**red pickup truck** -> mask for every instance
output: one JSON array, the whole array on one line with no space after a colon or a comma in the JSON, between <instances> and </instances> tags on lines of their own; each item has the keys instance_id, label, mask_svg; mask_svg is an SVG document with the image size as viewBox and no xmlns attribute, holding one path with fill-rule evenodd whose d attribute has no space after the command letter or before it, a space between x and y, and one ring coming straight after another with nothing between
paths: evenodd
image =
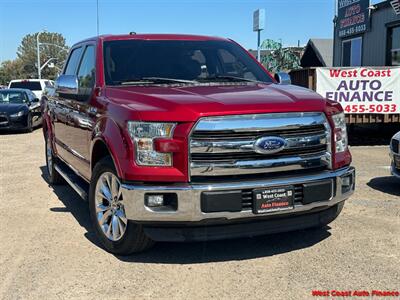
<instances>
[{"instance_id":1,"label":"red pickup truck","mask_svg":"<svg viewBox=\"0 0 400 300\"><path fill-rule=\"evenodd\" d=\"M46 158L49 180L53 185L67 181L82 198L88 199L91 219L96 234L106 249L114 254L127 254L147 249L156 241L199 241L260 235L323 226L334 220L341 212L344 202L354 192L355 174L347 144L347 135L344 115L340 105L322 98L312 91L291 85L286 74L280 73L274 78L245 50L232 40L212 37L187 35L130 34L100 36L79 42L72 47L62 74L42 98L44 119L43 130L46 143Z\"/></svg>"}]
</instances>

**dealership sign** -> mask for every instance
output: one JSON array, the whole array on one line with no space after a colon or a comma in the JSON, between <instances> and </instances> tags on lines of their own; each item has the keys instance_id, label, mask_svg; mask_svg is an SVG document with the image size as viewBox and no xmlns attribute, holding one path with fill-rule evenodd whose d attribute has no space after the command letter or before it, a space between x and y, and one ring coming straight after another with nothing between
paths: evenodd
<instances>
[{"instance_id":1,"label":"dealership sign","mask_svg":"<svg viewBox=\"0 0 400 300\"><path fill-rule=\"evenodd\" d=\"M369 10L370 0L338 0L338 14L337 23L338 33L339 37L343 38L349 36L362 33L368 30L369 26Z\"/></svg>"},{"instance_id":2,"label":"dealership sign","mask_svg":"<svg viewBox=\"0 0 400 300\"><path fill-rule=\"evenodd\" d=\"M358 113L371 114L380 113L389 114L400 113L400 67L360 67L356 68L317 68L317 93L328 99L341 103L346 113Z\"/></svg>"}]
</instances>

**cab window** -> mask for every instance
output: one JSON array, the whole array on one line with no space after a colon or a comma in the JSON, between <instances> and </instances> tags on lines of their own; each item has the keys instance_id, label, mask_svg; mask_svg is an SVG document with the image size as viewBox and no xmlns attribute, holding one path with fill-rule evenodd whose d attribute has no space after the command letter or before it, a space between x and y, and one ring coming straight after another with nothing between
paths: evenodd
<instances>
[{"instance_id":1,"label":"cab window","mask_svg":"<svg viewBox=\"0 0 400 300\"><path fill-rule=\"evenodd\" d=\"M64 74L67 75L75 75L81 54L82 50L82 48L80 47L73 50L72 51L68 60L65 70Z\"/></svg>"},{"instance_id":2,"label":"cab window","mask_svg":"<svg viewBox=\"0 0 400 300\"><path fill-rule=\"evenodd\" d=\"M94 46L88 46L85 50L79 69L78 73L79 87L82 88L92 88L94 84L95 66L95 55Z\"/></svg>"}]
</instances>

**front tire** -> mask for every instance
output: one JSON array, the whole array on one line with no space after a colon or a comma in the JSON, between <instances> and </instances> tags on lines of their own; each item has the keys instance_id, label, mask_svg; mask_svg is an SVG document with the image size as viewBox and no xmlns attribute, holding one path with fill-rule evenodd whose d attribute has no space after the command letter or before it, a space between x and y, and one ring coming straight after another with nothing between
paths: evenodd
<instances>
[{"instance_id":1,"label":"front tire","mask_svg":"<svg viewBox=\"0 0 400 300\"><path fill-rule=\"evenodd\" d=\"M112 159L106 156L95 165L90 186L89 197L89 209L91 219L96 235L99 239L106 250L114 254L121 255L128 255L137 252L143 251L153 246L154 242L146 236L141 225L131 221L126 218L123 202L123 196L121 192L121 184L114 166Z\"/></svg>"},{"instance_id":2,"label":"front tire","mask_svg":"<svg viewBox=\"0 0 400 300\"><path fill-rule=\"evenodd\" d=\"M26 132L31 133L33 130L33 124L32 115L29 113L27 117L27 123Z\"/></svg>"}]
</instances>

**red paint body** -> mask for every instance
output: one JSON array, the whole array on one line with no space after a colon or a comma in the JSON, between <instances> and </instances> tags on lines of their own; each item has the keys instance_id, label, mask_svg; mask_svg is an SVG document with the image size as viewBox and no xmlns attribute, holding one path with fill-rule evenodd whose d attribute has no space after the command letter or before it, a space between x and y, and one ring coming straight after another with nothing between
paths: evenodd
<instances>
[{"instance_id":1,"label":"red paint body","mask_svg":"<svg viewBox=\"0 0 400 300\"><path fill-rule=\"evenodd\" d=\"M222 86L195 86L173 87L156 86L152 87L134 86L117 87L105 85L103 61L103 41L134 39L157 40L218 40L218 38L186 35L124 35L120 36L103 36L78 43L73 48L88 43L96 46L96 87L93 94L87 103L81 103L78 109L84 111L91 107L97 108L98 114L89 118L92 125L91 129L86 129L87 141L82 143L88 147L87 155L82 155L81 159L69 158L67 153L63 158L78 170L85 179L90 180L91 175L93 158L96 154L94 149L97 142L104 142L113 158L118 174L123 181L179 182L188 182L188 138L191 128L200 117L209 116L267 113L302 112L324 112L332 124L331 115L342 111L341 105L326 100L312 91L291 85L261 84ZM134 146L126 129L126 123L131 120L140 121L157 121L178 122L172 142L164 139L156 142L156 148L164 152L169 150L173 153L173 167L144 167L135 165ZM350 164L351 158L349 151L339 155L334 155L333 168L336 169ZM59 132L54 132L55 121L45 113L45 130L54 133L56 139ZM62 157L63 153L59 145L54 144L55 151Z\"/></svg>"}]
</instances>

